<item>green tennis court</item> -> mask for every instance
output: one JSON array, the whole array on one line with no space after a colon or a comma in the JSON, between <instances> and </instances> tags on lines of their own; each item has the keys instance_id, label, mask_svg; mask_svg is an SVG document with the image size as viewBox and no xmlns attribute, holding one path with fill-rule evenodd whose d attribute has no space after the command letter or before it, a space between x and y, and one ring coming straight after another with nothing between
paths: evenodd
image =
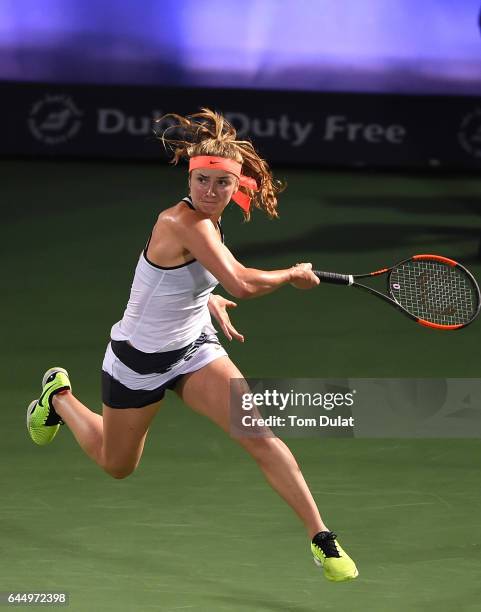
<instances>
[{"instance_id":1,"label":"green tennis court","mask_svg":"<svg viewBox=\"0 0 481 612\"><path fill-rule=\"evenodd\" d=\"M474 612L480 609L481 540L480 439L288 439L330 529L334 530L359 567L359 580L344 584L329 584L313 565L303 527L287 506L268 488L253 461L222 432L190 411L170 392L151 429L139 470L120 482L105 475L83 455L66 427L52 445L40 449L30 442L24 425L25 407L38 393L42 373L53 364L68 368L77 396L91 408L100 409L100 367L111 325L122 316L136 262L158 212L186 194L186 172L153 164L2 161L3 366L1 400L3 407L1 537L3 556L0 591L35 591L68 592L70 611L267 611ZM278 169L289 185L281 200L280 221L269 221L259 213L249 225L232 206L223 220L228 245L245 265L274 269L306 260L325 270L365 273L418 252L436 252L461 261L480 279L481 182L468 177L438 178L408 175L331 173ZM324 286L306 293L288 287L261 299L240 302L232 320L247 342L229 345L229 353L245 375L253 377L419 377L479 378L480 321L460 332L438 333L417 326L377 299L338 287Z\"/></svg>"}]
</instances>

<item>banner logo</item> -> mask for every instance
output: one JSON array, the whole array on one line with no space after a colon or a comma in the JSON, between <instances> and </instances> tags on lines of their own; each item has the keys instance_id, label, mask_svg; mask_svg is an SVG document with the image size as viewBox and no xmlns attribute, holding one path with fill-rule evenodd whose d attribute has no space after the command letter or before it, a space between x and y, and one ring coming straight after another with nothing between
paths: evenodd
<instances>
[{"instance_id":1,"label":"banner logo","mask_svg":"<svg viewBox=\"0 0 481 612\"><path fill-rule=\"evenodd\" d=\"M458 134L458 139L462 148L469 154L477 158L481 158L481 109L477 108L474 112L465 115L461 122L460 128Z\"/></svg>"},{"instance_id":2,"label":"banner logo","mask_svg":"<svg viewBox=\"0 0 481 612\"><path fill-rule=\"evenodd\" d=\"M82 124L81 118L83 114L68 95L51 95L47 94L41 99L37 101L33 104L29 115L28 122L29 128L33 136L39 141L47 145L55 145L62 144L74 138L77 134Z\"/></svg>"}]
</instances>

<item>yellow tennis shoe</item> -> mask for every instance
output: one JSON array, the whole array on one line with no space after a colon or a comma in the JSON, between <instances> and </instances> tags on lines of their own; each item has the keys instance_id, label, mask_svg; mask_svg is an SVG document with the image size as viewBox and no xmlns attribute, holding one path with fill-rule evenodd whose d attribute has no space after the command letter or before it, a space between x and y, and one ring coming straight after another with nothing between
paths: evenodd
<instances>
[{"instance_id":1,"label":"yellow tennis shoe","mask_svg":"<svg viewBox=\"0 0 481 612\"><path fill-rule=\"evenodd\" d=\"M39 445L45 445L51 442L57 433L63 421L55 411L52 402L52 397L59 392L71 389L71 385L67 371L59 367L54 367L46 371L42 380L42 393L39 399L34 400L28 405L26 421L27 429L32 440Z\"/></svg>"},{"instance_id":2,"label":"yellow tennis shoe","mask_svg":"<svg viewBox=\"0 0 481 612\"><path fill-rule=\"evenodd\" d=\"M324 575L327 580L338 582L352 580L358 576L358 570L353 560L346 554L337 541L337 536L332 532L324 531L319 533L312 539L311 546L311 551L313 555L315 564L319 567L323 569Z\"/></svg>"}]
</instances>

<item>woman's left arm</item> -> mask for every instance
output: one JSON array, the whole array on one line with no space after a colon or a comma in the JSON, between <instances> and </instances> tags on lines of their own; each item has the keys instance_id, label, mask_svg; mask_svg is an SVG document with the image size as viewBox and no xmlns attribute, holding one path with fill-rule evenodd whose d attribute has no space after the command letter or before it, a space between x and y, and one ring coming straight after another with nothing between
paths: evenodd
<instances>
[{"instance_id":1,"label":"woman's left arm","mask_svg":"<svg viewBox=\"0 0 481 612\"><path fill-rule=\"evenodd\" d=\"M219 295L211 294L208 303L208 307L211 314L217 321L221 329L227 338L231 341L233 338L241 342L244 342L244 336L237 331L232 324L229 316L227 312L227 308L232 308L238 305L234 302L229 300Z\"/></svg>"}]
</instances>

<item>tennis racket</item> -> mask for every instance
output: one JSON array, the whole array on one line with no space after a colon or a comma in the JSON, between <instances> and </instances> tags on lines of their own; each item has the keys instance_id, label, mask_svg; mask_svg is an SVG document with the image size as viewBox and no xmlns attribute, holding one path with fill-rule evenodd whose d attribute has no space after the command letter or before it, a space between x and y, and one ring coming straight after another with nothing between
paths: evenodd
<instances>
[{"instance_id":1,"label":"tennis racket","mask_svg":"<svg viewBox=\"0 0 481 612\"><path fill-rule=\"evenodd\" d=\"M480 309L480 290L474 277L467 269L454 260L437 255L427 254L419 254L404 260L391 267L378 270L367 274L351 275L320 271L313 272L323 282L352 286L366 291L381 298L421 325L442 330L453 330L465 327L475 319ZM359 282L359 279L387 275L388 295Z\"/></svg>"}]
</instances>

